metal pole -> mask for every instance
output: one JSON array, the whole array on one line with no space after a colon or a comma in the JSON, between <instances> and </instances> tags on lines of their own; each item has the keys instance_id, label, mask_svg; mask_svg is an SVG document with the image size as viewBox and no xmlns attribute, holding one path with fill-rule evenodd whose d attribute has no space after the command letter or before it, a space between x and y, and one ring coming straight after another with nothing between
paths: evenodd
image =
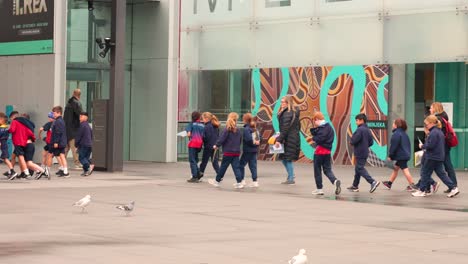
<instances>
[{"instance_id":1,"label":"metal pole","mask_svg":"<svg viewBox=\"0 0 468 264\"><path fill-rule=\"evenodd\" d=\"M124 88L125 82L124 78L125 74L125 48L126 10L126 0L112 0L111 21L111 38L115 45L111 50L110 92L110 95L108 111L108 132L107 161L108 171L113 172L118 172L123 170L123 127L124 107Z\"/></svg>"}]
</instances>

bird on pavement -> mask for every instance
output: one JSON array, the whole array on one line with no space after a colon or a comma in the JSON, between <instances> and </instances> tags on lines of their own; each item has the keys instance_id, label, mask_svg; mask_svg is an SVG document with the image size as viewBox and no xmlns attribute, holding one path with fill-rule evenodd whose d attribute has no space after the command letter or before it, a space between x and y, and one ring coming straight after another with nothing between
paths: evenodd
<instances>
[{"instance_id":1,"label":"bird on pavement","mask_svg":"<svg viewBox=\"0 0 468 264\"><path fill-rule=\"evenodd\" d=\"M306 251L305 249L301 249L299 252L299 254L293 257L288 263L291 264L306 264L307 262L307 256L305 255Z\"/></svg>"},{"instance_id":2,"label":"bird on pavement","mask_svg":"<svg viewBox=\"0 0 468 264\"><path fill-rule=\"evenodd\" d=\"M86 207L90 204L91 200L91 196L89 194L87 195L78 201L73 204L73 206L80 207L82 209L81 213L83 213Z\"/></svg>"},{"instance_id":3,"label":"bird on pavement","mask_svg":"<svg viewBox=\"0 0 468 264\"><path fill-rule=\"evenodd\" d=\"M120 205L116 206L116 208L125 212L126 216L130 216L128 215L133 211L135 203L134 201L133 201L128 204L124 205Z\"/></svg>"}]
</instances>

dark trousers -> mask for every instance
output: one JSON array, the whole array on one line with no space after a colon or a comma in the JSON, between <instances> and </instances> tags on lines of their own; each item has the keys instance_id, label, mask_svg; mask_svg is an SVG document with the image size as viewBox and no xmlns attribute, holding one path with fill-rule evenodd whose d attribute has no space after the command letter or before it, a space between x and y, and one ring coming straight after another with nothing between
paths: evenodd
<instances>
[{"instance_id":1,"label":"dark trousers","mask_svg":"<svg viewBox=\"0 0 468 264\"><path fill-rule=\"evenodd\" d=\"M241 157L240 160L240 167L241 179L244 180L245 176L245 166L248 164L250 171L252 175L252 179L253 181L257 181L257 153L255 152L244 152Z\"/></svg>"},{"instance_id":2,"label":"dark trousers","mask_svg":"<svg viewBox=\"0 0 468 264\"><path fill-rule=\"evenodd\" d=\"M457 185L457 180L454 168L451 160L450 153L450 148L447 147L445 154L444 166L449 178L453 182L456 187Z\"/></svg>"},{"instance_id":3,"label":"dark trousers","mask_svg":"<svg viewBox=\"0 0 468 264\"><path fill-rule=\"evenodd\" d=\"M314 173L317 189L321 189L323 188L322 177L322 168L324 173L328 178L333 185L336 179L337 180L333 172L332 173L331 162L331 155L329 154L327 155L314 155Z\"/></svg>"},{"instance_id":4,"label":"dark trousers","mask_svg":"<svg viewBox=\"0 0 468 264\"><path fill-rule=\"evenodd\" d=\"M237 183L239 183L242 181L241 174L239 167L240 163L239 160L239 156L223 156L223 157L219 171L216 177L216 182L221 182L230 164L232 168L236 178Z\"/></svg>"},{"instance_id":5,"label":"dark trousers","mask_svg":"<svg viewBox=\"0 0 468 264\"><path fill-rule=\"evenodd\" d=\"M79 147L78 153L79 155L79 160L83 167L83 171L85 172L88 171L91 163L90 158L92 152L92 148L90 147Z\"/></svg>"},{"instance_id":6,"label":"dark trousers","mask_svg":"<svg viewBox=\"0 0 468 264\"><path fill-rule=\"evenodd\" d=\"M190 148L189 146L189 160L192 177L198 177L199 173L198 162L199 160L198 155L201 150L201 148Z\"/></svg>"},{"instance_id":7,"label":"dark trousers","mask_svg":"<svg viewBox=\"0 0 468 264\"><path fill-rule=\"evenodd\" d=\"M372 184L374 181L374 180L369 174L365 167L367 160L368 159L363 159L357 158L356 161L355 170L355 174L353 184L354 187L358 187L360 182L360 177L362 176L368 183Z\"/></svg>"},{"instance_id":8,"label":"dark trousers","mask_svg":"<svg viewBox=\"0 0 468 264\"><path fill-rule=\"evenodd\" d=\"M421 172L421 181L420 190L424 191L430 188L431 176L433 172L435 172L437 176L441 179L444 184L448 186L449 189L452 189L456 187L456 186L450 179L444 169L444 162L442 161L431 160L427 159L422 165Z\"/></svg>"},{"instance_id":9,"label":"dark trousers","mask_svg":"<svg viewBox=\"0 0 468 264\"><path fill-rule=\"evenodd\" d=\"M215 156L215 151L214 149L205 147L203 150L202 160L200 164L200 169L199 169L201 173L204 173L205 170L209 160L211 158L213 169L215 170L216 174L219 172L219 164L218 153L217 151Z\"/></svg>"}]
</instances>

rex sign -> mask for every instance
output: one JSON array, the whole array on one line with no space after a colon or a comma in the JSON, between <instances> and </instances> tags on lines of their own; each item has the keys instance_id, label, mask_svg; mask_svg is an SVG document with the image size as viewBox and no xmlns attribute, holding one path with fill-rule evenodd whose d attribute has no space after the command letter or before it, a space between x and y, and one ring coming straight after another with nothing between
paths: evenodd
<instances>
[{"instance_id":1,"label":"rex sign","mask_svg":"<svg viewBox=\"0 0 468 264\"><path fill-rule=\"evenodd\" d=\"M30 54L53 53L54 23L54 0L0 0L0 55L21 55Z\"/></svg>"}]
</instances>

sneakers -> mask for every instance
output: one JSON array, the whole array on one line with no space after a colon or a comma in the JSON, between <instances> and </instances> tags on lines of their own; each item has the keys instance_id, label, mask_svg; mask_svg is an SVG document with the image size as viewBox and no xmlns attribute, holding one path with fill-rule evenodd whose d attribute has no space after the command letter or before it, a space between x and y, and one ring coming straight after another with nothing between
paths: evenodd
<instances>
[{"instance_id":1,"label":"sneakers","mask_svg":"<svg viewBox=\"0 0 468 264\"><path fill-rule=\"evenodd\" d=\"M433 194L435 194L439 188L440 186L440 182L434 182L432 185L433 190L432 191Z\"/></svg>"},{"instance_id":2,"label":"sneakers","mask_svg":"<svg viewBox=\"0 0 468 264\"><path fill-rule=\"evenodd\" d=\"M417 191L412 193L411 195L414 197L423 197L427 196L426 192L424 192L419 190Z\"/></svg>"},{"instance_id":3,"label":"sneakers","mask_svg":"<svg viewBox=\"0 0 468 264\"><path fill-rule=\"evenodd\" d=\"M259 185L258 181L254 181L250 183L249 186L249 187L254 188L258 188L259 186Z\"/></svg>"},{"instance_id":4,"label":"sneakers","mask_svg":"<svg viewBox=\"0 0 468 264\"><path fill-rule=\"evenodd\" d=\"M192 183L198 183L199 181L200 180L196 177L193 177L189 179L188 178L187 182Z\"/></svg>"},{"instance_id":5,"label":"sneakers","mask_svg":"<svg viewBox=\"0 0 468 264\"><path fill-rule=\"evenodd\" d=\"M389 190L390 190L392 186L392 182L390 181L383 181L382 184Z\"/></svg>"},{"instance_id":6,"label":"sneakers","mask_svg":"<svg viewBox=\"0 0 468 264\"><path fill-rule=\"evenodd\" d=\"M246 181L244 179L243 181L242 179L241 184L245 186L246 185ZM233 186L236 186L237 183L234 183Z\"/></svg>"},{"instance_id":7,"label":"sneakers","mask_svg":"<svg viewBox=\"0 0 468 264\"><path fill-rule=\"evenodd\" d=\"M18 174L19 173L15 172L11 174L9 174L8 180L13 180L17 178Z\"/></svg>"},{"instance_id":8,"label":"sneakers","mask_svg":"<svg viewBox=\"0 0 468 264\"><path fill-rule=\"evenodd\" d=\"M295 185L295 181L293 180L287 180L283 182L281 182L281 184L290 185Z\"/></svg>"},{"instance_id":9,"label":"sneakers","mask_svg":"<svg viewBox=\"0 0 468 264\"><path fill-rule=\"evenodd\" d=\"M93 171L93 170L90 169L82 174L84 175L82 176L86 177L91 175Z\"/></svg>"},{"instance_id":10,"label":"sneakers","mask_svg":"<svg viewBox=\"0 0 468 264\"><path fill-rule=\"evenodd\" d=\"M4 176L9 177L11 176L11 171L7 171L3 173Z\"/></svg>"},{"instance_id":11,"label":"sneakers","mask_svg":"<svg viewBox=\"0 0 468 264\"><path fill-rule=\"evenodd\" d=\"M447 194L451 192L451 189L450 188L446 190L445 189L444 193Z\"/></svg>"},{"instance_id":12,"label":"sneakers","mask_svg":"<svg viewBox=\"0 0 468 264\"><path fill-rule=\"evenodd\" d=\"M318 189L311 192L313 193L311 194L316 195L324 195L324 193L322 189Z\"/></svg>"},{"instance_id":13,"label":"sneakers","mask_svg":"<svg viewBox=\"0 0 468 264\"><path fill-rule=\"evenodd\" d=\"M61 169L60 169L55 173L57 176L60 176L65 172Z\"/></svg>"},{"instance_id":14,"label":"sneakers","mask_svg":"<svg viewBox=\"0 0 468 264\"><path fill-rule=\"evenodd\" d=\"M371 185L370 191L368 192L373 193L375 191L380 184L380 182L378 181L374 181Z\"/></svg>"},{"instance_id":15,"label":"sneakers","mask_svg":"<svg viewBox=\"0 0 468 264\"><path fill-rule=\"evenodd\" d=\"M234 187L236 189L243 189L244 187L244 183L243 185L241 181L240 183L236 183Z\"/></svg>"},{"instance_id":16,"label":"sneakers","mask_svg":"<svg viewBox=\"0 0 468 264\"><path fill-rule=\"evenodd\" d=\"M418 187L413 183L409 185L408 185L405 190L409 192L417 191L418 189Z\"/></svg>"},{"instance_id":17,"label":"sneakers","mask_svg":"<svg viewBox=\"0 0 468 264\"><path fill-rule=\"evenodd\" d=\"M349 191L354 192L359 192L359 188L354 186L351 186L347 188Z\"/></svg>"},{"instance_id":18,"label":"sneakers","mask_svg":"<svg viewBox=\"0 0 468 264\"><path fill-rule=\"evenodd\" d=\"M58 177L69 178L70 177L70 173L66 173L62 171L63 172L59 175L58 176Z\"/></svg>"},{"instance_id":19,"label":"sneakers","mask_svg":"<svg viewBox=\"0 0 468 264\"><path fill-rule=\"evenodd\" d=\"M453 188L447 196L449 198L451 198L459 194L459 191L457 187Z\"/></svg>"},{"instance_id":20,"label":"sneakers","mask_svg":"<svg viewBox=\"0 0 468 264\"><path fill-rule=\"evenodd\" d=\"M42 177L45 176L50 179L49 174L49 172L47 168L45 168L43 172L41 172L37 173L35 179L38 180Z\"/></svg>"},{"instance_id":21,"label":"sneakers","mask_svg":"<svg viewBox=\"0 0 468 264\"><path fill-rule=\"evenodd\" d=\"M202 177L203 179L204 173L205 172L199 172L198 175L198 179L199 181Z\"/></svg>"},{"instance_id":22,"label":"sneakers","mask_svg":"<svg viewBox=\"0 0 468 264\"><path fill-rule=\"evenodd\" d=\"M339 180L335 180L334 184L335 186L335 195L339 195L341 192L341 181Z\"/></svg>"},{"instance_id":23,"label":"sneakers","mask_svg":"<svg viewBox=\"0 0 468 264\"><path fill-rule=\"evenodd\" d=\"M210 179L209 178L208 183L214 186L215 187L219 187L219 182L218 182L214 179Z\"/></svg>"}]
</instances>

